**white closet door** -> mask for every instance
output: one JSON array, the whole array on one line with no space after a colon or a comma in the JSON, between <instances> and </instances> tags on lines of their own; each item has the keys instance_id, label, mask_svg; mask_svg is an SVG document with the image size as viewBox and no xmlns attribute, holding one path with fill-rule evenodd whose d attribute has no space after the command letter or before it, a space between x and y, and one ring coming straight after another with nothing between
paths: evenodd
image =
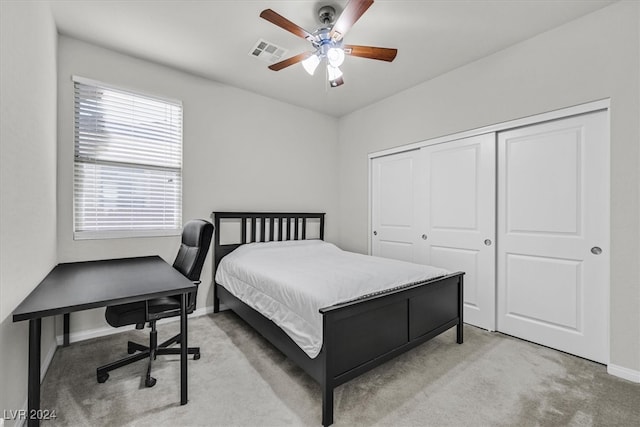
<instances>
[{"instance_id":1,"label":"white closet door","mask_svg":"<svg viewBox=\"0 0 640 427\"><path fill-rule=\"evenodd\" d=\"M419 152L416 150L373 159L372 164L372 255L420 263L419 233L416 228L415 199L417 194L416 187L416 172Z\"/></svg>"},{"instance_id":2,"label":"white closet door","mask_svg":"<svg viewBox=\"0 0 640 427\"><path fill-rule=\"evenodd\" d=\"M491 133L426 147L421 149L425 188L421 217L424 221L423 243L425 263L455 271L464 271L464 322L495 331L495 134Z\"/></svg>"},{"instance_id":3,"label":"white closet door","mask_svg":"<svg viewBox=\"0 0 640 427\"><path fill-rule=\"evenodd\" d=\"M609 149L607 113L599 112L498 133L498 184L498 331L519 337L603 363L608 363L609 212Z\"/></svg>"}]
</instances>

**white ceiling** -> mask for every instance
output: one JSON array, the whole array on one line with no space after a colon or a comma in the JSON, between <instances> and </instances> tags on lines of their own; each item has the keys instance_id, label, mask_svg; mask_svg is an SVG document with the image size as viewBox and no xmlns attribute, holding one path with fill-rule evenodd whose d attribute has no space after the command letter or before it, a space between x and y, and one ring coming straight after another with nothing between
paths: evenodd
<instances>
[{"instance_id":1,"label":"white ceiling","mask_svg":"<svg viewBox=\"0 0 640 427\"><path fill-rule=\"evenodd\" d=\"M246 0L156 1L141 0L119 1L52 0L53 17L60 33L147 60L155 62L296 105L339 117L439 75L553 28L610 4L611 0L377 0L347 34L344 40L349 44L398 48L398 55L392 63L348 56L342 67L345 84L337 88L328 88L325 74L320 67L314 76L309 76L299 64L277 72L267 69L268 64L248 54L257 40L262 39L288 49L288 57L311 49L310 43L260 18L260 11L270 8L312 33L318 27L317 12L320 6L328 4L341 11L347 2L330 0L314 1L288 0L250 1Z\"/></svg>"}]
</instances>

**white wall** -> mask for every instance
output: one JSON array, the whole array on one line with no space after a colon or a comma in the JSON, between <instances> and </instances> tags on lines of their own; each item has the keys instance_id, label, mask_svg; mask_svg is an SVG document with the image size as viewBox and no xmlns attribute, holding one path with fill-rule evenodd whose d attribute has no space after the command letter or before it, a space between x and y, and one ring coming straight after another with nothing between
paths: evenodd
<instances>
[{"instance_id":1,"label":"white wall","mask_svg":"<svg viewBox=\"0 0 640 427\"><path fill-rule=\"evenodd\" d=\"M57 34L48 4L40 2L24 2L2 1L0 5L0 63L2 67L0 75L0 180L2 188L0 194L0 304L0 409L13 410L22 409L27 397L28 322L13 323L11 313L17 306L38 284L56 263L56 64ZM42 323L42 335L43 357L53 349L53 322L49 320Z\"/></svg>"},{"instance_id":2,"label":"white wall","mask_svg":"<svg viewBox=\"0 0 640 427\"><path fill-rule=\"evenodd\" d=\"M640 118L640 2L623 1L448 73L346 116L339 123L340 243L346 249L367 253L368 172L367 154L372 152L600 99L611 98L611 296L610 313L611 363L640 372L640 274L639 270L640 242L639 204L640 188L640 129L638 125Z\"/></svg>"},{"instance_id":3,"label":"white wall","mask_svg":"<svg viewBox=\"0 0 640 427\"><path fill-rule=\"evenodd\" d=\"M179 237L91 240L73 241L72 221L73 125L73 87L71 76L76 75L151 94L181 100L184 108L183 155L183 220L198 218L209 219L213 210L290 211L321 211L327 213L326 239L334 242L338 237L337 182L337 119L121 54L60 35L58 69L58 257L60 262L78 260L157 254L172 262L179 245ZM104 309L72 314L71 335L106 326L103 315ZM212 267L210 253L202 274L197 308L212 306Z\"/></svg>"}]
</instances>

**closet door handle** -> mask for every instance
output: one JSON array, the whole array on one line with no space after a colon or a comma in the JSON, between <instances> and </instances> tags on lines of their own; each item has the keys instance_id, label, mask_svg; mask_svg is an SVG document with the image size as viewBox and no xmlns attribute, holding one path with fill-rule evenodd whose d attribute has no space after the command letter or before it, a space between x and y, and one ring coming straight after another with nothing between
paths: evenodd
<instances>
[{"instance_id":1,"label":"closet door handle","mask_svg":"<svg viewBox=\"0 0 640 427\"><path fill-rule=\"evenodd\" d=\"M422 240L427 240L428 236L426 234L422 234L422 237L421 235Z\"/></svg>"},{"instance_id":2,"label":"closet door handle","mask_svg":"<svg viewBox=\"0 0 640 427\"><path fill-rule=\"evenodd\" d=\"M591 252L595 255L600 255L602 253L602 249L600 247L596 246L595 246L591 248Z\"/></svg>"},{"instance_id":3,"label":"closet door handle","mask_svg":"<svg viewBox=\"0 0 640 427\"><path fill-rule=\"evenodd\" d=\"M486 246L490 246L492 245L492 241L490 239L486 239L485 238L484 243Z\"/></svg>"},{"instance_id":4,"label":"closet door handle","mask_svg":"<svg viewBox=\"0 0 640 427\"><path fill-rule=\"evenodd\" d=\"M377 231L374 230L373 233L374 236L377 236Z\"/></svg>"}]
</instances>

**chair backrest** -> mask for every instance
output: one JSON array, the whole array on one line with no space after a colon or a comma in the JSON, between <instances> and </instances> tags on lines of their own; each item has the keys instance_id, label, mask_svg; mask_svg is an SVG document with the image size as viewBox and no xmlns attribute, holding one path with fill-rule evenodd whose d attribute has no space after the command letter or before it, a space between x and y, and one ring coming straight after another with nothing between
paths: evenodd
<instances>
[{"instance_id":1,"label":"chair backrest","mask_svg":"<svg viewBox=\"0 0 640 427\"><path fill-rule=\"evenodd\" d=\"M186 223L183 229L181 245L175 260L173 267L179 271L190 280L194 282L199 280L205 259L209 249L214 228L212 224L204 220L196 219L198 220L192 220Z\"/></svg>"}]
</instances>

